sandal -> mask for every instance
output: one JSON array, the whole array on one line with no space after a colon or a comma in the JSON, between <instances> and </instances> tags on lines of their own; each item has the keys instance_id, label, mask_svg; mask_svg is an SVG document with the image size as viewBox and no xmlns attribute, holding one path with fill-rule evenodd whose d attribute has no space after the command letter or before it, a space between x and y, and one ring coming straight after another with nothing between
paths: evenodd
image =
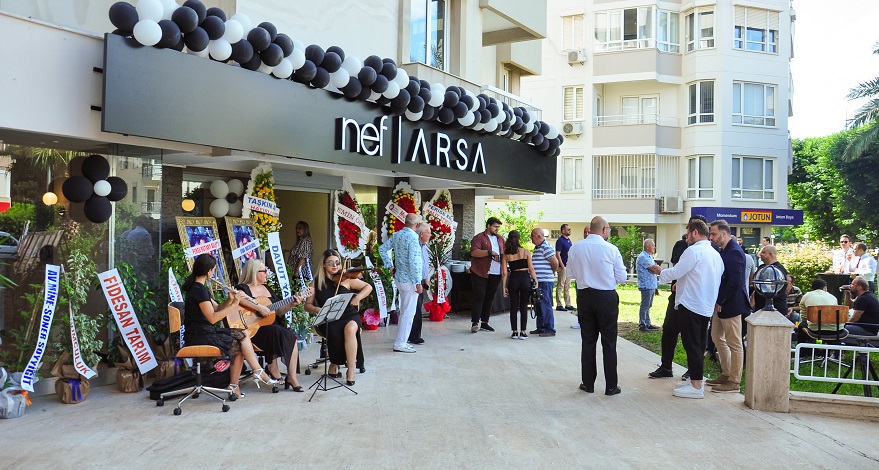
<instances>
[{"instance_id":1,"label":"sandal","mask_svg":"<svg viewBox=\"0 0 879 470\"><path fill-rule=\"evenodd\" d=\"M265 374L270 378L267 380L263 379L262 376L264 369L260 368L253 371L253 380L259 389L261 384L272 385L277 385L280 381L273 379L269 374Z\"/></svg>"},{"instance_id":2,"label":"sandal","mask_svg":"<svg viewBox=\"0 0 879 470\"><path fill-rule=\"evenodd\" d=\"M240 390L239 384L235 383L235 384L230 383L229 387L228 387L231 393L233 394L238 398L243 398L245 397L245 393L241 391Z\"/></svg>"},{"instance_id":3,"label":"sandal","mask_svg":"<svg viewBox=\"0 0 879 470\"><path fill-rule=\"evenodd\" d=\"M292 388L292 391L297 392L304 392L303 386L299 385L294 385L286 379L290 376L288 375L284 380L284 386L285 390Z\"/></svg>"}]
</instances>

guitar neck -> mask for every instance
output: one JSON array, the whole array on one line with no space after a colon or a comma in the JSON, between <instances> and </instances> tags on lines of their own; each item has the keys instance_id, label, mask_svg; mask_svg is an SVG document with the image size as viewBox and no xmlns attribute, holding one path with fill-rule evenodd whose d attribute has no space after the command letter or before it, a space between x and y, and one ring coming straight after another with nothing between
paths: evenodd
<instances>
[{"instance_id":1,"label":"guitar neck","mask_svg":"<svg viewBox=\"0 0 879 470\"><path fill-rule=\"evenodd\" d=\"M296 295L288 297L277 302L270 304L267 308L272 311L282 308L296 301L296 296L305 298L311 295L311 288L306 288L296 294Z\"/></svg>"}]
</instances>

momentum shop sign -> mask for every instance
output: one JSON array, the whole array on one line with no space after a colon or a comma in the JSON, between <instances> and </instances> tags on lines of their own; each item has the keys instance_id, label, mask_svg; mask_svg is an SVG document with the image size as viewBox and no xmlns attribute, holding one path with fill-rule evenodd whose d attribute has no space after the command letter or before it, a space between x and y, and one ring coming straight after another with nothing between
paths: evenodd
<instances>
[{"instance_id":1,"label":"momentum shop sign","mask_svg":"<svg viewBox=\"0 0 879 470\"><path fill-rule=\"evenodd\" d=\"M765 224L794 226L803 224L803 211L799 210L783 209L759 209L737 208L705 207L693 207L690 212L694 215L703 215L710 222L714 220L723 219L732 224Z\"/></svg>"}]
</instances>

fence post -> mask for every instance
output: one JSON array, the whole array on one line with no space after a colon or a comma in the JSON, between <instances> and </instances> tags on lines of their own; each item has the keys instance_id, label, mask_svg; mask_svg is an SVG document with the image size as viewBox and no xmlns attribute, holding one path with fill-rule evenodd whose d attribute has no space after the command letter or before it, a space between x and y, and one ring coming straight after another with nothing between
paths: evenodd
<instances>
[{"instance_id":1,"label":"fence post","mask_svg":"<svg viewBox=\"0 0 879 470\"><path fill-rule=\"evenodd\" d=\"M755 410L773 412L790 412L790 361L791 331L794 325L778 311L760 310L752 314L745 320L748 324L747 330L745 405Z\"/></svg>"}]
</instances>

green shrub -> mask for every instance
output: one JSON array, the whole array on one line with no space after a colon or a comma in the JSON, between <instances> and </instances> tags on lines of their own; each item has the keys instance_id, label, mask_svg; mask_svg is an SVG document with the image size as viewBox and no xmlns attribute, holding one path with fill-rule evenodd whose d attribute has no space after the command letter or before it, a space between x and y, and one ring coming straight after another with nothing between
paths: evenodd
<instances>
[{"instance_id":1,"label":"green shrub","mask_svg":"<svg viewBox=\"0 0 879 470\"><path fill-rule=\"evenodd\" d=\"M832 265L832 254L829 247L823 244L815 243L808 243L804 244L777 244L778 260L795 279L795 284L805 292L811 289L811 282L816 278L818 273L827 271Z\"/></svg>"},{"instance_id":2,"label":"green shrub","mask_svg":"<svg viewBox=\"0 0 879 470\"><path fill-rule=\"evenodd\" d=\"M10 233L14 237L20 237L24 229L25 224L29 221L35 220L35 209L34 204L27 203L13 202L8 210L0 215L0 230Z\"/></svg>"}]
</instances>

